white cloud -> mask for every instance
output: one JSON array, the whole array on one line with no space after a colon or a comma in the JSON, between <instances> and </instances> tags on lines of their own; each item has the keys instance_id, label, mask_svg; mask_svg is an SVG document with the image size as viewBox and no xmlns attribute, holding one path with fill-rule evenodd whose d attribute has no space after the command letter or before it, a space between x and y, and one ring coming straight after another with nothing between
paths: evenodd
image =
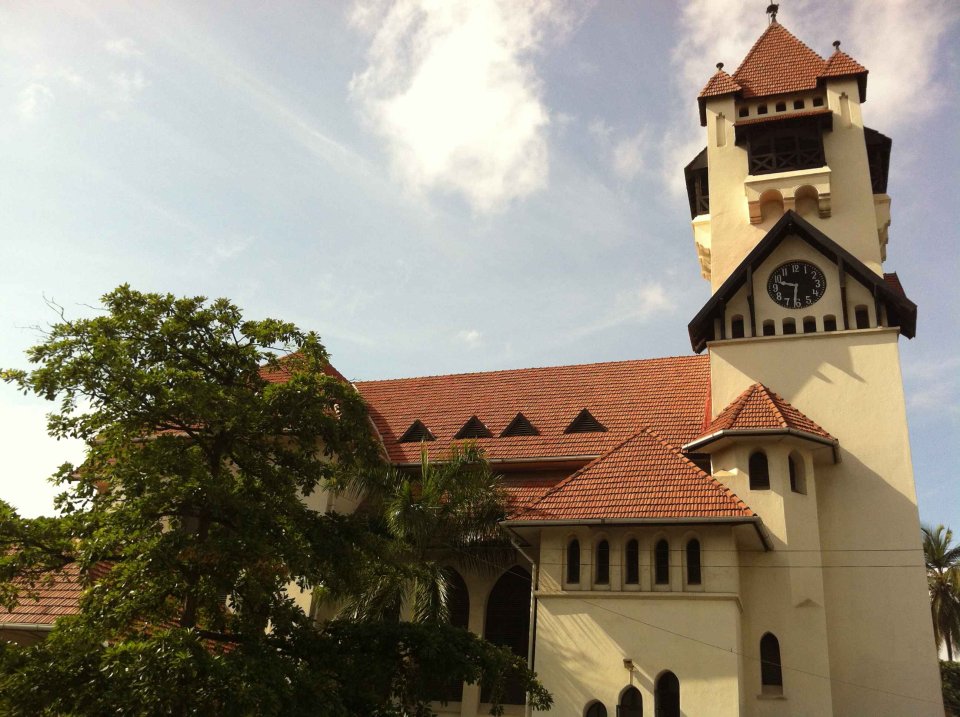
<instances>
[{"instance_id":1,"label":"white cloud","mask_svg":"<svg viewBox=\"0 0 960 717\"><path fill-rule=\"evenodd\" d=\"M137 46L134 40L130 38L119 38L105 43L104 48L108 53L123 57L133 57L142 56L143 52Z\"/></svg>"},{"instance_id":2,"label":"white cloud","mask_svg":"<svg viewBox=\"0 0 960 717\"><path fill-rule=\"evenodd\" d=\"M630 180L636 177L644 168L646 164L646 157L651 149L647 132L642 129L633 135L618 141L612 149L612 161L615 172L623 179Z\"/></svg>"},{"instance_id":3,"label":"white cloud","mask_svg":"<svg viewBox=\"0 0 960 717\"><path fill-rule=\"evenodd\" d=\"M642 283L636 288L619 292L611 305L598 320L569 332L571 338L579 339L592 334L626 324L635 323L642 323L655 316L670 313L677 304L663 285L657 282Z\"/></svg>"},{"instance_id":4,"label":"white cloud","mask_svg":"<svg viewBox=\"0 0 960 717\"><path fill-rule=\"evenodd\" d=\"M513 200L535 193L547 184L549 165L546 129L551 119L534 62L549 40L556 40L571 28L577 15L559 0L399 0L388 7L383 3L357 3L351 19L355 27L372 34L365 70L352 78L351 92L373 130L386 140L395 173L415 191L438 190L462 194L477 211L495 211Z\"/></svg>"},{"instance_id":5,"label":"white cloud","mask_svg":"<svg viewBox=\"0 0 960 717\"><path fill-rule=\"evenodd\" d=\"M54 94L47 86L37 83L31 83L20 92L18 97L17 110L21 118L27 121L33 121L42 116L55 100Z\"/></svg>"},{"instance_id":6,"label":"white cloud","mask_svg":"<svg viewBox=\"0 0 960 717\"><path fill-rule=\"evenodd\" d=\"M482 337L481 332L475 329L465 330L458 331L457 337L459 340L471 347L476 347L481 343Z\"/></svg>"}]
</instances>

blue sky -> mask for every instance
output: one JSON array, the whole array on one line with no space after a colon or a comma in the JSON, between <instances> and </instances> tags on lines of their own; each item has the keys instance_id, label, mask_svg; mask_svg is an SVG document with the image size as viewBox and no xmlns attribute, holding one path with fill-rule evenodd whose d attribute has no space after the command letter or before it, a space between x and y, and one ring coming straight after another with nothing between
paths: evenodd
<instances>
[{"instance_id":1,"label":"blue sky","mask_svg":"<svg viewBox=\"0 0 960 717\"><path fill-rule=\"evenodd\" d=\"M35 328L55 320L43 298L55 299L72 316L86 315L99 296L124 281L143 290L230 297L252 317L279 316L320 332L341 372L361 379L688 354L686 324L710 294L699 274L682 186L682 168L703 145L695 95L720 60L733 69L765 26L765 3L710 0L582 3L559 0L425 0L259 3L237 2L65 3L5 2L0 16L0 366L24 366L23 351L40 338ZM917 339L901 343L921 518L960 527L960 486L949 458L960 441L960 343L958 339L960 244L954 212L960 138L957 28L960 12L954 3L783 0L779 20L822 55L834 40L871 70L865 119L894 140L890 183L893 217L886 270L896 270L920 311ZM45 404L0 386L0 496L30 515L49 511L53 489L43 481L63 459L80 457L80 447L44 437Z\"/></svg>"}]
</instances>

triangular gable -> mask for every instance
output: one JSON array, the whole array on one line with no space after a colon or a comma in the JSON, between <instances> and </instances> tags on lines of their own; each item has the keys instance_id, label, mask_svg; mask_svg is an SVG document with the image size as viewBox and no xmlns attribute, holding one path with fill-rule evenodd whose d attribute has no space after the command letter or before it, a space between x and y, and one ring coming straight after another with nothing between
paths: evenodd
<instances>
[{"instance_id":1,"label":"triangular gable","mask_svg":"<svg viewBox=\"0 0 960 717\"><path fill-rule=\"evenodd\" d=\"M843 272L854 278L873 292L874 296L886 305L889 322L892 326L899 326L900 332L909 339L915 337L917 308L914 303L894 290L881 275L875 273L856 257L792 210L788 210L731 274L687 326L693 350L698 353L703 351L708 341L714 340L714 319L722 318L724 307L780 243L789 236L795 236L806 242L840 267Z\"/></svg>"},{"instance_id":2,"label":"triangular gable","mask_svg":"<svg viewBox=\"0 0 960 717\"><path fill-rule=\"evenodd\" d=\"M399 443L430 441L434 441L435 437L420 419L416 419L408 428L400 438Z\"/></svg>"},{"instance_id":3,"label":"triangular gable","mask_svg":"<svg viewBox=\"0 0 960 717\"><path fill-rule=\"evenodd\" d=\"M454 437L456 439L465 439L488 438L492 437L491 431L484 424L475 414L465 423Z\"/></svg>"},{"instance_id":4,"label":"triangular gable","mask_svg":"<svg viewBox=\"0 0 960 717\"><path fill-rule=\"evenodd\" d=\"M507 522L514 525L544 521L653 521L667 519L712 520L723 519L756 520L754 512L729 489L701 470L677 450L649 429L644 428L586 466L562 481L540 498L510 518Z\"/></svg>"},{"instance_id":5,"label":"triangular gable","mask_svg":"<svg viewBox=\"0 0 960 717\"><path fill-rule=\"evenodd\" d=\"M785 434L836 447L839 443L832 435L779 395L760 383L755 383L744 391L718 414L705 428L701 435L683 446L683 450L689 452L701 451L708 445L723 438L738 435Z\"/></svg>"},{"instance_id":6,"label":"triangular gable","mask_svg":"<svg viewBox=\"0 0 960 717\"><path fill-rule=\"evenodd\" d=\"M525 436L534 436L539 435L539 431L526 417L522 412L518 412L505 429L501 432L500 437Z\"/></svg>"},{"instance_id":7,"label":"triangular gable","mask_svg":"<svg viewBox=\"0 0 960 717\"><path fill-rule=\"evenodd\" d=\"M564 432L568 434L575 433L606 432L607 428L593 416L588 409L583 408L580 412L571 422L566 428Z\"/></svg>"}]
</instances>

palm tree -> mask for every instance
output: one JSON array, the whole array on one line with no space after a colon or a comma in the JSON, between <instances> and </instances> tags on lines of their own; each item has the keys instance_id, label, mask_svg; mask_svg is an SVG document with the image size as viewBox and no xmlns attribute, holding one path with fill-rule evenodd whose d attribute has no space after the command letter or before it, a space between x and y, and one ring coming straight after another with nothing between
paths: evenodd
<instances>
[{"instance_id":1,"label":"palm tree","mask_svg":"<svg viewBox=\"0 0 960 717\"><path fill-rule=\"evenodd\" d=\"M921 531L931 605L931 610L936 644L939 649L942 644L946 644L948 659L952 662L954 646L960 646L960 545L952 545L952 531L941 524L934 529L928 526L922 526Z\"/></svg>"},{"instance_id":2,"label":"palm tree","mask_svg":"<svg viewBox=\"0 0 960 717\"><path fill-rule=\"evenodd\" d=\"M325 602L338 604L340 617L363 620L397 619L403 605L415 622L446 622L449 618L448 600L453 565L478 571L503 569L512 550L498 525L506 516L506 494L502 485L502 477L493 473L482 452L472 444L452 448L450 455L441 462L430 462L425 446L421 451L421 469L409 471L392 467L387 469L385 481L377 481L379 490L368 492L367 512L384 537L385 560L371 563L365 575L346 593L327 592Z\"/></svg>"}]
</instances>

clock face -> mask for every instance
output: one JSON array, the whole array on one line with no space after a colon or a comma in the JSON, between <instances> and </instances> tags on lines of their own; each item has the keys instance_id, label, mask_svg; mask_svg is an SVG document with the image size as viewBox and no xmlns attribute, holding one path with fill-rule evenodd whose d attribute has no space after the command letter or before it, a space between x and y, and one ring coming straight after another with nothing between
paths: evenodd
<instances>
[{"instance_id":1,"label":"clock face","mask_svg":"<svg viewBox=\"0 0 960 717\"><path fill-rule=\"evenodd\" d=\"M803 309L817 302L824 294L826 290L826 279L824 273L816 266L807 262L798 260L785 263L777 267L771 274L767 283L768 294L774 302L786 308L793 309Z\"/></svg>"}]
</instances>

